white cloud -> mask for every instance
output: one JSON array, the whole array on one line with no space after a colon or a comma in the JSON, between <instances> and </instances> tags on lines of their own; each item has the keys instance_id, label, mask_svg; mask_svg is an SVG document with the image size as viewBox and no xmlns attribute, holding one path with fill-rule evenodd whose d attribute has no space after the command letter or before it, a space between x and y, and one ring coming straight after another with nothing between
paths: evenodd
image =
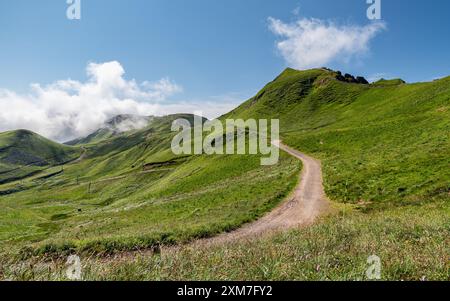
<instances>
[{"instance_id":1,"label":"white cloud","mask_svg":"<svg viewBox=\"0 0 450 301\"><path fill-rule=\"evenodd\" d=\"M125 70L119 62L114 61L101 64L91 63L87 66L88 81L84 82L70 80L61 80L45 86L38 84L32 84L30 94L23 95L7 89L0 89L0 131L20 129L29 129L47 137L59 141L65 141L87 135L99 128L109 119L120 114L132 114L145 116L154 115L158 116L175 113L191 113L202 109L205 117L216 117L230 109L235 104L229 103L202 102L194 103L188 102L170 103L162 102L167 98L182 91L181 87L168 78L164 78L156 82L146 82L139 84L134 80L128 80L124 79Z\"/></svg>"},{"instance_id":2,"label":"white cloud","mask_svg":"<svg viewBox=\"0 0 450 301\"><path fill-rule=\"evenodd\" d=\"M150 82L146 81L141 85L144 87L153 91L151 96L150 97L154 99L164 100L165 99L169 96L178 93L182 92L184 90L179 86L177 85L172 83L169 78L164 78L156 82Z\"/></svg>"},{"instance_id":3,"label":"white cloud","mask_svg":"<svg viewBox=\"0 0 450 301\"><path fill-rule=\"evenodd\" d=\"M302 69L321 67L325 66L335 60L348 61L355 56L361 55L367 53L370 41L380 32L386 28L385 22L373 22L365 26L349 25L340 26L330 21L304 18L292 23L284 23L283 21L270 17L269 20L269 28L273 33L281 38L277 43L277 48L288 64L293 68Z\"/></svg>"}]
</instances>

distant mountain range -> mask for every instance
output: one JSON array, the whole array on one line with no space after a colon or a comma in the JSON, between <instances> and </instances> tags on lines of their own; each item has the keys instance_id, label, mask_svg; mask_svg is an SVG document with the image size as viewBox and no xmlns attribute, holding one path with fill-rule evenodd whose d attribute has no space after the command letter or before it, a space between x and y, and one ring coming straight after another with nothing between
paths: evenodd
<instances>
[{"instance_id":1,"label":"distant mountain range","mask_svg":"<svg viewBox=\"0 0 450 301\"><path fill-rule=\"evenodd\" d=\"M268 84L254 97L221 118L279 118L281 122L281 129L286 139L296 139L315 132L329 130L339 135L338 128L378 127L381 134L388 125L402 120L401 126L389 132L403 131L407 133L409 129L417 127L415 120L422 118L430 118L440 110L440 115L448 114L441 100L446 94L450 81L449 77L427 83L407 84L401 79L386 80L382 79L369 85L363 77L356 77L326 68L301 71L288 68L273 81ZM120 144L119 148L124 149L137 143L136 137L140 137L137 141L145 141L150 133L169 133L171 122L180 116L189 119L193 122L193 115L180 114L163 117L127 115L119 115L110 119L100 128L88 136L67 142L63 145L50 141L26 130L14 131L0 134L0 171L7 175L7 171L18 166L45 166L61 164L75 158L81 152L77 146L90 144L95 149L103 149L103 154L106 146ZM422 129L428 128L430 137L436 130L435 123L431 120Z\"/></svg>"},{"instance_id":2,"label":"distant mountain range","mask_svg":"<svg viewBox=\"0 0 450 301\"><path fill-rule=\"evenodd\" d=\"M73 145L88 144L98 142L121 134L127 132L135 130L139 130L147 126L153 117L140 116L134 115L125 114L116 116L107 121L104 125L93 133L85 137L73 140L65 143L67 145Z\"/></svg>"}]
</instances>

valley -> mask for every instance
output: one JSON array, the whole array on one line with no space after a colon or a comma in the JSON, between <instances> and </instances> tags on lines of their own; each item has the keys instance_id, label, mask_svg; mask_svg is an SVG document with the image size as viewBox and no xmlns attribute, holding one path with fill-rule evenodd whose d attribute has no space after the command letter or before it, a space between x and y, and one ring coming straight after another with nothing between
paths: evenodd
<instances>
[{"instance_id":1,"label":"valley","mask_svg":"<svg viewBox=\"0 0 450 301\"><path fill-rule=\"evenodd\" d=\"M120 132L101 129L94 135L62 145L51 143L38 135L20 132L0 133L0 266L0 277L20 279L64 279L64 256L76 253L84 259L84 279L101 280L293 280L363 280L367 257L374 254L382 258L385 279L448 279L448 259L450 224L450 77L431 82L408 84L401 80L383 80L373 83L341 81L338 73L329 69L296 70L288 68L252 98L219 119L279 119L282 142L279 164L261 167L259 155L173 155L170 145L175 134L171 130L172 121L182 117L194 122L194 116L185 114L149 118L146 126ZM310 215L301 203L289 202L292 195L305 199L305 192L309 199L329 200L326 210L311 207ZM314 169L313 181L302 181L297 189L300 173L305 174ZM290 216L291 211L281 210L287 204L290 210L298 205L297 214ZM191 242L212 238L216 243L208 244ZM25 154L26 162L16 161L16 153ZM25 268L20 262L30 263L34 268ZM56 263L48 265L49 257ZM279 230L263 236L269 230Z\"/></svg>"}]
</instances>

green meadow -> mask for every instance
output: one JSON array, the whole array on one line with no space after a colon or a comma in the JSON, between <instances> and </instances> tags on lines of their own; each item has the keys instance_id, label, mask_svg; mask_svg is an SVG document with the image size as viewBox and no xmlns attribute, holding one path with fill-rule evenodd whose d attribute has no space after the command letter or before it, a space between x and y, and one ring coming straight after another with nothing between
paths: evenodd
<instances>
[{"instance_id":1,"label":"green meadow","mask_svg":"<svg viewBox=\"0 0 450 301\"><path fill-rule=\"evenodd\" d=\"M65 256L75 253L82 257L84 279L97 280L366 280L367 257L378 255L382 263L382 278L392 280L449 280L450 226L450 78L424 83L407 84L400 80L383 80L369 85L344 82L337 79L337 73L327 69L300 71L287 69L252 98L222 118L258 118L279 119L283 143L322 160L325 190L332 203L332 210L309 228L288 231L248 241L210 247L192 246L184 243L235 229L262 216L284 200L296 185L301 168L299 161L282 152L279 165L260 167L260 156L219 155L175 156L170 150L170 125L179 115L153 119L145 129L112 136L103 134L85 144L70 146L58 145L43 166L26 166L22 162L0 160L0 248L0 278L25 280L38 279L65 280ZM11 143L0 135L1 159ZM36 146L30 156L45 157L48 147L37 153ZM153 255L128 252L151 249L159 250ZM18 179L13 175L18 169L25 176Z\"/></svg>"},{"instance_id":2,"label":"green meadow","mask_svg":"<svg viewBox=\"0 0 450 301\"><path fill-rule=\"evenodd\" d=\"M320 220L314 225L306 229L294 230L263 238L217 246L202 247L194 246L183 246L176 248L162 249L160 253L152 255L136 253L132 255L105 258L91 257L82 257L82 276L84 280L114 280L118 281L135 280L141 281L152 280L337 280L368 280L366 272L370 265L367 261L369 256L376 255L381 259L381 280L407 280L418 281L441 280L446 281L450 280L448 263L450 228L448 216L450 212L448 201L441 201L419 206L411 206L369 213L363 212L353 205L335 205L334 213ZM50 261L34 258L25 264L14 261L4 261L2 270L5 278L23 280L67 280L67 267L65 259Z\"/></svg>"},{"instance_id":3,"label":"green meadow","mask_svg":"<svg viewBox=\"0 0 450 301\"><path fill-rule=\"evenodd\" d=\"M28 257L37 255L56 256L73 252L100 255L116 253L122 251L152 248L164 244L182 243L232 230L258 218L269 211L287 196L298 181L301 163L286 155L282 155L279 165L266 167L260 166L260 157L248 155L192 156L176 156L169 150L172 134L169 130L175 115L155 121L148 128L94 144L83 145L84 152L82 160L59 166L46 168L38 174L20 181L15 181L1 186L0 236L1 248L16 252L18 256Z\"/></svg>"}]
</instances>

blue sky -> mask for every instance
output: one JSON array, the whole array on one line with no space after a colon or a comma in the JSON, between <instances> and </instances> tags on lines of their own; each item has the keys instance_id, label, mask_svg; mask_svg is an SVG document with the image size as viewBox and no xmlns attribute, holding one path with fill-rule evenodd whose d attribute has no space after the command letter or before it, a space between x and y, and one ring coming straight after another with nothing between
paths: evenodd
<instances>
[{"instance_id":1,"label":"blue sky","mask_svg":"<svg viewBox=\"0 0 450 301\"><path fill-rule=\"evenodd\" d=\"M29 93L31 83L38 83L44 86L60 80L71 79L82 82L87 80L86 70L88 63L119 62L125 71L124 78L140 83L145 81L156 82L163 78L182 88L165 99L167 103L190 102L197 104L208 103L237 103L251 96L288 66L296 65L284 55L276 43L286 38L274 31L270 26L270 17L288 26L301 19L317 18L326 27L334 26L338 28L351 27L362 28L374 23L366 18L367 0L213 0L82 0L82 20L67 20L66 15L67 4L65 0L42 0L38 1L20 0L0 0L0 89L7 89L22 96ZM401 77L409 82L424 81L450 74L450 2L446 0L382 0L382 21L385 27L369 38L364 50L354 55L335 55L325 64L329 67L369 78L379 74L389 77ZM0 123L0 130L12 127Z\"/></svg>"}]
</instances>

